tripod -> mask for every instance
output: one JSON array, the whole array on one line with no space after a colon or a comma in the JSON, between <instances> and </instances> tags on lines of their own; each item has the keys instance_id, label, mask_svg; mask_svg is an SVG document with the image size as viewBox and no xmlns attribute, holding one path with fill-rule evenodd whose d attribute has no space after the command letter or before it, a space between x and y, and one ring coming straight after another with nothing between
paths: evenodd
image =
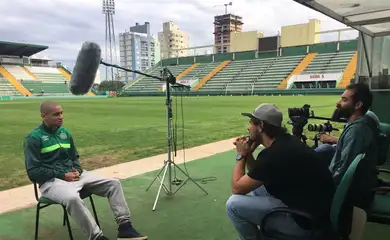
<instances>
[{"instance_id":1,"label":"tripod","mask_svg":"<svg viewBox=\"0 0 390 240\"><path fill-rule=\"evenodd\" d=\"M174 87L181 88L181 89L185 88L189 89L190 87L180 83L176 83L176 79L168 68L164 68L162 72L162 77L159 77L121 67L117 65L107 63L102 60L99 62L103 65L120 69L129 72L137 73L147 77L150 77L166 83L166 93L167 121L168 135L167 139L168 159L164 163L163 167L146 190L147 192L152 185L160 175L163 171L163 175L159 187L155 201L153 207L154 212L158 201L161 190L163 188L167 195L174 196L189 180L194 183L207 195L208 193L194 180L184 171L178 166L174 162L171 157L171 143L172 139L171 135L172 107L171 95L170 88L170 83ZM175 167L188 178L180 184L179 181L175 181L175 185L178 185L179 182L179 186L173 193L172 188L172 164L175 169ZM168 187L164 186L164 181L166 177L168 171Z\"/></svg>"},{"instance_id":2,"label":"tripod","mask_svg":"<svg viewBox=\"0 0 390 240\"><path fill-rule=\"evenodd\" d=\"M172 138L171 133L172 127L171 129L173 115L172 112L172 104L169 80L166 83L166 99L167 121L168 135L167 139L167 143L168 157L166 161L164 161L164 165L162 168L147 188L146 191L150 190L149 189L158 178L160 178L160 183L153 207L153 211L155 211L161 190L163 188L168 196L172 196L176 194L188 181L192 181L194 183L207 195L208 193L193 179L184 171L172 160L171 145ZM184 174L187 178L184 182L179 182L172 180L172 167L177 169ZM173 87L188 88L188 86L176 83ZM166 177L168 171L168 187L164 185L164 181ZM172 191L172 184L178 185L179 184L178 188L174 191ZM164 71L169 71L168 69L164 69ZM163 173L161 179L160 177L161 173Z\"/></svg>"}]
</instances>

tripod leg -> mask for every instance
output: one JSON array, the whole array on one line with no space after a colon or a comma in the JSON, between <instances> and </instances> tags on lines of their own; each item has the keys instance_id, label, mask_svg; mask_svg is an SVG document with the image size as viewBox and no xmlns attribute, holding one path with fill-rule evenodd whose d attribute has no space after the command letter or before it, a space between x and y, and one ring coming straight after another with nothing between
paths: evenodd
<instances>
[{"instance_id":1,"label":"tripod leg","mask_svg":"<svg viewBox=\"0 0 390 240\"><path fill-rule=\"evenodd\" d=\"M161 169L156 176L149 186L147 188L145 191L148 191L149 189L153 184L159 176L164 169L166 167L162 167Z\"/></svg>"},{"instance_id":2,"label":"tripod leg","mask_svg":"<svg viewBox=\"0 0 390 240\"><path fill-rule=\"evenodd\" d=\"M154 212L157 204L157 200L158 201L162 186L163 186L164 181L167 171L170 166L169 167L169 163L166 163L162 179L161 180L161 181L158 192L157 191L157 195L153 206L153 210Z\"/></svg>"},{"instance_id":3,"label":"tripod leg","mask_svg":"<svg viewBox=\"0 0 390 240\"><path fill-rule=\"evenodd\" d=\"M203 188L194 180L184 171L177 165L175 164L177 163L172 163L174 164L174 168L175 167L181 171L185 176L187 176L188 179L175 191L175 193L189 180L190 180L194 183L207 195L208 195L208 192Z\"/></svg>"}]
</instances>

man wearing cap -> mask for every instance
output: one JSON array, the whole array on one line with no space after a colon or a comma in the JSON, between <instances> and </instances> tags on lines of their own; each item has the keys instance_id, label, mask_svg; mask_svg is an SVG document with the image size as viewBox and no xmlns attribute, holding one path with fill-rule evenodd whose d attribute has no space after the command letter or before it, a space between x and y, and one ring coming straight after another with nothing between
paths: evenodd
<instances>
[{"instance_id":1,"label":"man wearing cap","mask_svg":"<svg viewBox=\"0 0 390 240\"><path fill-rule=\"evenodd\" d=\"M227 213L240 238L244 240L261 239L261 233L258 227L266 213L275 208L288 206L290 208L300 210L308 213L315 217L320 226L327 227L329 223L329 215L331 203L335 189L334 183L326 162L322 160L314 150L307 146L295 137L287 133L286 129L282 127L283 115L275 104L261 104L251 113L241 113L249 118L249 137L240 137L234 142L237 151L236 162L232 178L232 195L227 202ZM309 233L305 230L306 226L303 222L297 221L288 215L283 214L272 218L267 230L271 230L298 237L306 237ZM254 160L253 151L261 144L265 147ZM262 189L259 193L252 196L247 194ZM245 173L246 164L249 171Z\"/></svg>"}]
</instances>

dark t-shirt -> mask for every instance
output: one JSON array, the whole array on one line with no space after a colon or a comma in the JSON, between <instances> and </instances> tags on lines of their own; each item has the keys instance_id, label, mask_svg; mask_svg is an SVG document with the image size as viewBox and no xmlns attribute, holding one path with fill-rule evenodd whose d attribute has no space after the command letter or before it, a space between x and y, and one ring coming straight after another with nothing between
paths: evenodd
<instances>
[{"instance_id":1,"label":"dark t-shirt","mask_svg":"<svg viewBox=\"0 0 390 240\"><path fill-rule=\"evenodd\" d=\"M258 155L255 166L252 170L248 172L248 176L259 181L262 181L268 193L280 200L290 208L307 212L322 222L323 219L328 224L332 199L335 191L335 185L331 173L328 168L326 160L321 158L315 151L290 134L286 134L276 138L271 146L261 151Z\"/></svg>"}]
</instances>

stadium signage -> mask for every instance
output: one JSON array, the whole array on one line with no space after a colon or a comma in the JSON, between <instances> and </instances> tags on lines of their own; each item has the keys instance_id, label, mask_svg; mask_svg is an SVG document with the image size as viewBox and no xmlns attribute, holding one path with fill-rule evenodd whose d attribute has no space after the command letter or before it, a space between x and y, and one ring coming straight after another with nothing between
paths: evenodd
<instances>
[{"instance_id":1,"label":"stadium signage","mask_svg":"<svg viewBox=\"0 0 390 240\"><path fill-rule=\"evenodd\" d=\"M190 86L192 89L199 81L200 80L186 79L180 79L176 81L177 83L182 84L188 86ZM162 84L162 91L164 91L165 93L166 88L166 84Z\"/></svg>"},{"instance_id":2,"label":"stadium signage","mask_svg":"<svg viewBox=\"0 0 390 240\"><path fill-rule=\"evenodd\" d=\"M287 88L288 88L295 82L304 82L323 81L334 81L338 82L342 77L343 76L343 72L339 72L337 73L321 73L315 74L317 73L312 74L308 74L294 75L291 76L288 81Z\"/></svg>"}]
</instances>

